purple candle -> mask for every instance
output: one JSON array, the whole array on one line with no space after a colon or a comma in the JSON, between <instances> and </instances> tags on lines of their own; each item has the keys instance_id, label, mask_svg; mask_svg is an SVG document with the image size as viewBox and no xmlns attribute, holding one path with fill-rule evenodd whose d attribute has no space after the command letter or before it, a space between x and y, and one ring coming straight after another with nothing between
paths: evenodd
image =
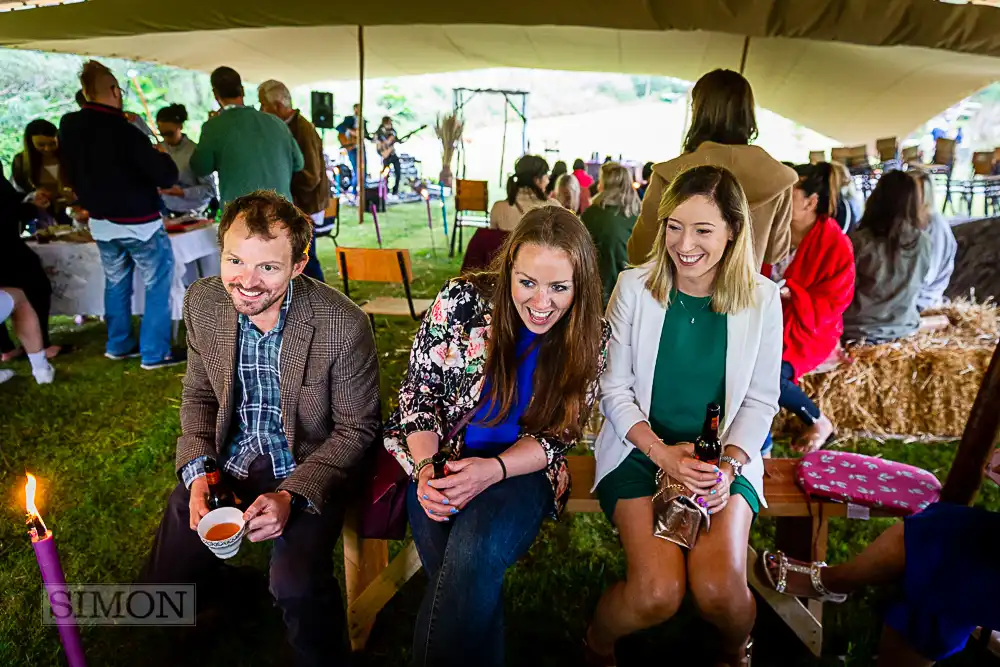
<instances>
[{"instance_id":1,"label":"purple candle","mask_svg":"<svg viewBox=\"0 0 1000 667\"><path fill-rule=\"evenodd\" d=\"M372 214L378 242L379 248L383 247L377 213L377 208L374 202L370 204L370 209Z\"/></svg>"},{"instance_id":2,"label":"purple candle","mask_svg":"<svg viewBox=\"0 0 1000 667\"><path fill-rule=\"evenodd\" d=\"M54 592L66 590L66 583L52 532L47 529L38 512L34 499L37 484L34 476L28 473L25 492L28 532L47 594L50 598ZM57 627L69 667L86 667L86 662L75 618L70 610L68 617L62 619L58 622Z\"/></svg>"}]
</instances>

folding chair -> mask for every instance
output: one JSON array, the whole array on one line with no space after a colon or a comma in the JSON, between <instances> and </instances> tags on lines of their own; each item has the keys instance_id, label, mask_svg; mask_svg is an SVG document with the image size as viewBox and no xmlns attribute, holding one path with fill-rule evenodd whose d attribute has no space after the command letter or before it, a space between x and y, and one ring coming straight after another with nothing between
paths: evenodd
<instances>
[{"instance_id":1,"label":"folding chair","mask_svg":"<svg viewBox=\"0 0 1000 667\"><path fill-rule=\"evenodd\" d=\"M889 137L876 140L876 149L882 170L898 169L900 166L900 151L898 137Z\"/></svg>"},{"instance_id":2,"label":"folding chair","mask_svg":"<svg viewBox=\"0 0 1000 667\"><path fill-rule=\"evenodd\" d=\"M457 179L455 191L455 219L450 242L449 257L454 257L456 238L457 236L459 251L461 251L463 243L462 233L463 227L471 227L484 228L489 226L488 204L489 202L487 181Z\"/></svg>"},{"instance_id":3,"label":"folding chair","mask_svg":"<svg viewBox=\"0 0 1000 667\"><path fill-rule=\"evenodd\" d=\"M1000 209L1000 176L996 175L996 151L990 151L974 152L972 157L973 167L973 177L966 190L963 197L967 206L968 216L972 217L973 200L977 192L981 191L984 197L984 213L988 216Z\"/></svg>"},{"instance_id":4,"label":"folding chair","mask_svg":"<svg viewBox=\"0 0 1000 667\"><path fill-rule=\"evenodd\" d=\"M946 194L942 207L943 214L949 205L955 206L951 202L952 194L952 174L954 163L956 147L956 142L954 139L938 138L935 143L935 150L932 164L929 170L932 174L939 177L943 175Z\"/></svg>"},{"instance_id":5,"label":"folding chair","mask_svg":"<svg viewBox=\"0 0 1000 667\"><path fill-rule=\"evenodd\" d=\"M409 315L413 320L420 320L433 303L433 299L416 299L412 297L410 285L413 279L410 255L407 249L382 249L337 247L338 262L345 294L350 299L349 280L366 282L395 283L402 284L407 298L383 296L364 301L358 304L374 323L374 316L378 314L393 317Z\"/></svg>"},{"instance_id":6,"label":"folding chair","mask_svg":"<svg viewBox=\"0 0 1000 667\"><path fill-rule=\"evenodd\" d=\"M340 203L339 196L333 195L324 213L323 224L315 227L315 234L317 238L317 243L319 237L324 236L331 238L336 245L340 230Z\"/></svg>"},{"instance_id":7,"label":"folding chair","mask_svg":"<svg viewBox=\"0 0 1000 667\"><path fill-rule=\"evenodd\" d=\"M920 156L920 151L919 146L908 146L901 149L901 161L905 164L919 165L921 161Z\"/></svg>"},{"instance_id":8,"label":"folding chair","mask_svg":"<svg viewBox=\"0 0 1000 667\"><path fill-rule=\"evenodd\" d=\"M826 156L825 151L810 151L809 156L809 164L817 164L826 161Z\"/></svg>"}]
</instances>

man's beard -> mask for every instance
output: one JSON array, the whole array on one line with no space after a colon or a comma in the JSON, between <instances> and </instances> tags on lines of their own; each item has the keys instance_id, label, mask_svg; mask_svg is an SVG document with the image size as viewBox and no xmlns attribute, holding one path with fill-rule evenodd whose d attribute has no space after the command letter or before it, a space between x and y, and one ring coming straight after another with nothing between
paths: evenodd
<instances>
[{"instance_id":1,"label":"man's beard","mask_svg":"<svg viewBox=\"0 0 1000 667\"><path fill-rule=\"evenodd\" d=\"M255 316L265 311L284 296L275 291L263 290L248 290L262 292L261 296L251 301L247 301L240 293L238 284L229 284L230 294L235 310L240 313L249 316Z\"/></svg>"}]
</instances>

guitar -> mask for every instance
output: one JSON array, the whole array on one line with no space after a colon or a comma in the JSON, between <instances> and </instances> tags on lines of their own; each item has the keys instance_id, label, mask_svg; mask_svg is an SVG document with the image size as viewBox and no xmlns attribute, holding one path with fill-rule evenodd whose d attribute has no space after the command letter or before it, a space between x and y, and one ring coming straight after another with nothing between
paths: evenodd
<instances>
[{"instance_id":1,"label":"guitar","mask_svg":"<svg viewBox=\"0 0 1000 667\"><path fill-rule=\"evenodd\" d=\"M402 143L414 135L428 127L428 125L426 124L401 137L391 137L384 141L377 142L377 149L380 156L383 160L393 151L393 148L396 143Z\"/></svg>"},{"instance_id":2,"label":"guitar","mask_svg":"<svg viewBox=\"0 0 1000 667\"><path fill-rule=\"evenodd\" d=\"M342 132L338 133L338 139L341 147L350 150L356 149L358 145L358 137L354 130L348 130L348 133Z\"/></svg>"}]
</instances>

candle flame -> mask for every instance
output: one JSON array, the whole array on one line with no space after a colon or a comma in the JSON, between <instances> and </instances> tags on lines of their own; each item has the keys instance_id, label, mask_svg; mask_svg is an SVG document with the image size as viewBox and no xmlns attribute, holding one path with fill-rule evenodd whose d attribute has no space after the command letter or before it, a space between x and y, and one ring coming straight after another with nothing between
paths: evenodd
<instances>
[{"instance_id":1,"label":"candle flame","mask_svg":"<svg viewBox=\"0 0 1000 667\"><path fill-rule=\"evenodd\" d=\"M27 480L25 484L25 503L26 511L29 515L38 516L38 511L35 502L35 495L37 487L37 483L36 479L31 473L27 473Z\"/></svg>"},{"instance_id":2,"label":"candle flame","mask_svg":"<svg viewBox=\"0 0 1000 667\"><path fill-rule=\"evenodd\" d=\"M640 183L634 181L633 184L632 183L634 189L638 190L640 186Z\"/></svg>"},{"instance_id":3,"label":"candle flame","mask_svg":"<svg viewBox=\"0 0 1000 667\"><path fill-rule=\"evenodd\" d=\"M420 194L422 198L426 201L429 201L429 192L425 189L421 190Z\"/></svg>"},{"instance_id":4,"label":"candle flame","mask_svg":"<svg viewBox=\"0 0 1000 667\"><path fill-rule=\"evenodd\" d=\"M383 169L381 173L383 177L387 177L389 175L390 171L390 166L389 168L388 166Z\"/></svg>"}]
</instances>

